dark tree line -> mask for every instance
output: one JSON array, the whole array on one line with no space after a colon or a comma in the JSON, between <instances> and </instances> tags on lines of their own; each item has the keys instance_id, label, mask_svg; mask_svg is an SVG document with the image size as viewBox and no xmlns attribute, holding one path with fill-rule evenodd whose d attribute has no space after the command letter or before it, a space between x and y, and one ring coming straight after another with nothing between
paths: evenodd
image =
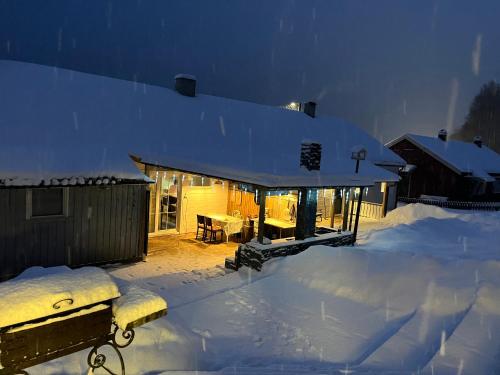
<instances>
[{"instance_id":1,"label":"dark tree line","mask_svg":"<svg viewBox=\"0 0 500 375\"><path fill-rule=\"evenodd\" d=\"M500 140L496 136L500 137L500 84L493 81L491 81L483 85L479 93L475 97L472 103L464 124L452 137L456 139L471 142L474 136L478 135L482 137L484 143L491 148L500 153Z\"/></svg>"}]
</instances>

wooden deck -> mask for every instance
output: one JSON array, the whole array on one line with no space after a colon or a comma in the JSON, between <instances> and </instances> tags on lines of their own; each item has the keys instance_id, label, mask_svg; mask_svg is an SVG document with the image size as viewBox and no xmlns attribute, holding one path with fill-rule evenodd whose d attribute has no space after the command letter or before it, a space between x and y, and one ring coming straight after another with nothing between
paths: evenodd
<instances>
[{"instance_id":1,"label":"wooden deck","mask_svg":"<svg viewBox=\"0 0 500 375\"><path fill-rule=\"evenodd\" d=\"M238 243L233 242L213 243L205 243L194 238L194 234L174 234L161 236L150 237L148 243L148 261L158 261L161 257L161 262L168 264L169 272L183 272L214 267L219 265L223 266L226 257L233 256L238 247Z\"/></svg>"}]
</instances>

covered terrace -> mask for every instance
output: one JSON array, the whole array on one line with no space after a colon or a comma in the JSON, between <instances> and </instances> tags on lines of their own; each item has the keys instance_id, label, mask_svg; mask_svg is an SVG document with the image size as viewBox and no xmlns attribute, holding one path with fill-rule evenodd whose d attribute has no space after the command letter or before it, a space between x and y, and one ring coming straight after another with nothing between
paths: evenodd
<instances>
[{"instance_id":1,"label":"covered terrace","mask_svg":"<svg viewBox=\"0 0 500 375\"><path fill-rule=\"evenodd\" d=\"M285 247L289 244L294 246L302 240L309 245L333 236L347 238L350 244L355 241L359 223L361 203L368 188L374 185L373 179L357 174L342 176L328 175L306 167L298 168L294 175L242 175L240 170L238 177L230 171L205 168L201 166L184 166L184 168L155 165L136 158L137 165L155 182L151 185L149 211L150 253L158 251L165 251L175 236L182 236L182 243L178 242L176 248L184 245L211 251L210 247L225 254L232 247L233 253L244 244ZM238 268L237 251L233 261L228 261Z\"/></svg>"}]
</instances>

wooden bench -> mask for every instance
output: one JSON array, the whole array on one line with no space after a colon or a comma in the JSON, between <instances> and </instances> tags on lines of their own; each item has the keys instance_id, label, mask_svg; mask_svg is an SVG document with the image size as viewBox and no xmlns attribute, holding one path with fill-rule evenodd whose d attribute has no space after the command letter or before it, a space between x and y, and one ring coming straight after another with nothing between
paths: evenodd
<instances>
[{"instance_id":1,"label":"wooden bench","mask_svg":"<svg viewBox=\"0 0 500 375\"><path fill-rule=\"evenodd\" d=\"M104 270L94 267L88 267L72 270L66 267L55 267L47 269L29 269L15 279L0 284L0 361L0 375L27 374L26 369L39 364L86 349L91 348L87 361L91 370L99 369L111 374L125 374L125 365L119 349L123 348L131 344L135 336L134 328L165 315L167 311L166 301L158 295L131 285L119 287ZM106 356L99 350L106 346L118 357L118 372L113 372L106 361Z\"/></svg>"},{"instance_id":2,"label":"wooden bench","mask_svg":"<svg viewBox=\"0 0 500 375\"><path fill-rule=\"evenodd\" d=\"M142 318L129 324L123 332L113 322L111 301L104 301L98 304L64 312L42 319L20 323L10 327L5 327L0 330L0 364L0 375L23 374L28 374L24 369L92 347L88 356L87 361L90 368L95 369L101 368L111 374L115 374L106 365L106 356L98 351L105 346L112 348L118 357L120 364L120 374L125 375L125 367L122 355L119 350L131 344L135 336L134 328L165 315L167 311L166 309Z\"/></svg>"}]
</instances>

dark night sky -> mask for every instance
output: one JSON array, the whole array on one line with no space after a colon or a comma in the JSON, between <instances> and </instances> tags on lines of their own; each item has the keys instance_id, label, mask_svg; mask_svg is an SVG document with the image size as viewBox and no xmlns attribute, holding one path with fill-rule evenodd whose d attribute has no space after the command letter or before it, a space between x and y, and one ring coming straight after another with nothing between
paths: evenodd
<instances>
[{"instance_id":1,"label":"dark night sky","mask_svg":"<svg viewBox=\"0 0 500 375\"><path fill-rule=\"evenodd\" d=\"M109 1L73 0L59 1L51 0L37 1L12 0L0 2L0 57L30 61L168 86L172 86L174 75L180 71L197 75L200 92L279 106L293 99L318 101L320 113L338 116L360 125L384 141L408 131L433 135L438 128L460 126L472 98L483 82L500 77L500 0L441 0L271 0L182 0L175 1L121 0Z\"/></svg>"}]
</instances>

